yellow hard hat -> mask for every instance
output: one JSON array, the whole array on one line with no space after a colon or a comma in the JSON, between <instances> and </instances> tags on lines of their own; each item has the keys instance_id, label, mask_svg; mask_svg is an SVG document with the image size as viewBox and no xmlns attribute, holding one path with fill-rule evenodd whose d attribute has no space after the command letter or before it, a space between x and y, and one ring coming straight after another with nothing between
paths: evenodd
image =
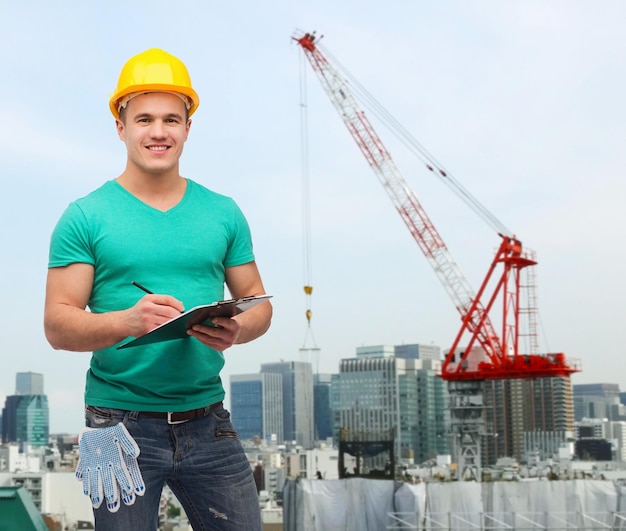
<instances>
[{"instance_id":1,"label":"yellow hard hat","mask_svg":"<svg viewBox=\"0 0 626 531\"><path fill-rule=\"evenodd\" d=\"M157 91L170 92L181 96L187 105L189 116L193 115L199 104L199 96L192 87L190 76L184 63L174 56L158 48L152 48L130 58L122 68L116 89L110 100L110 108L115 118L119 118L120 105L126 104L133 94Z\"/></svg>"}]
</instances>

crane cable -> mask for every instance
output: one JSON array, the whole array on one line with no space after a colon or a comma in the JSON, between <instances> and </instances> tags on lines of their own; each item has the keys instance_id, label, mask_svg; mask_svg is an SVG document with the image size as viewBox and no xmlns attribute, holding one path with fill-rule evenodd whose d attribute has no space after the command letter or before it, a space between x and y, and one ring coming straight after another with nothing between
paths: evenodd
<instances>
[{"instance_id":1,"label":"crane cable","mask_svg":"<svg viewBox=\"0 0 626 531\"><path fill-rule=\"evenodd\" d=\"M307 326L304 342L301 350L317 350L311 326L312 312L312 294L313 290L312 281L311 236L310 184L308 146L308 114L306 73L307 71L304 54L300 54L300 74L299 78L300 106L300 124L301 130L300 138L302 193L302 227L303 249L303 273ZM312 341L312 346L307 345Z\"/></svg>"},{"instance_id":2,"label":"crane cable","mask_svg":"<svg viewBox=\"0 0 626 531\"><path fill-rule=\"evenodd\" d=\"M336 58L317 42L316 46L328 57L350 84L358 100L381 121L384 126L418 158L426 167L430 171L436 175L492 228L502 235L512 237L513 233L468 191L450 172L446 171L440 163L408 132L404 126L397 121L348 71Z\"/></svg>"}]
</instances>

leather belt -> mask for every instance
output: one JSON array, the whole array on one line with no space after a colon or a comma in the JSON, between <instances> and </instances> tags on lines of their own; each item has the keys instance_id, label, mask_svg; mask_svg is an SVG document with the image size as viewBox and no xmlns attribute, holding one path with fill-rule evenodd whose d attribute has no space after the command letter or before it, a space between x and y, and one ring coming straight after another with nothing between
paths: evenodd
<instances>
[{"instance_id":1,"label":"leather belt","mask_svg":"<svg viewBox=\"0 0 626 531\"><path fill-rule=\"evenodd\" d=\"M169 424L177 424L203 417L205 416L206 408L206 407L180 412L157 412L145 411L139 412L139 415L143 415L158 418L166 419ZM222 405L222 401L209 405L209 411L211 411Z\"/></svg>"}]
</instances>

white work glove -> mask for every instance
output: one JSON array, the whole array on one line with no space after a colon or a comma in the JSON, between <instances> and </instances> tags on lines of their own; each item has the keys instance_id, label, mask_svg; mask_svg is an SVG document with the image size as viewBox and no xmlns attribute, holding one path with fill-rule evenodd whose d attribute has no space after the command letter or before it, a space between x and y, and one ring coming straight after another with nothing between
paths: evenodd
<instances>
[{"instance_id":1,"label":"white work glove","mask_svg":"<svg viewBox=\"0 0 626 531\"><path fill-rule=\"evenodd\" d=\"M143 496L145 492L145 485L136 458L140 453L140 449L123 424L119 424L105 428L86 428L81 431L79 438L79 460L76 471L77 480L82 480L84 494L90 497L93 507L98 509L105 498L107 509L111 512L116 512L120 506L120 492L122 502L127 505L132 505L136 499L136 495Z\"/></svg>"}]
</instances>

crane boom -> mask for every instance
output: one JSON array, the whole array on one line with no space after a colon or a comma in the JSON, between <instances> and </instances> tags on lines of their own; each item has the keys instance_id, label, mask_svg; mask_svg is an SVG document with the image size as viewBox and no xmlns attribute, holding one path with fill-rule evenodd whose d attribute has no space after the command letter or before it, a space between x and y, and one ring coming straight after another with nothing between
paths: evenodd
<instances>
[{"instance_id":1,"label":"crane boom","mask_svg":"<svg viewBox=\"0 0 626 531\"><path fill-rule=\"evenodd\" d=\"M302 49L331 101L368 163L375 173L410 232L437 275L461 316L462 326L443 364L442 377L449 380L458 380L516 378L533 378L545 376L565 376L577 370L568 365L563 354L543 356L532 355L518 356L520 271L526 267L537 264L523 253L521 242L512 236L500 234L501 242L486 277L477 293L473 291L417 197L400 172L388 151L357 102L347 82L319 49L314 32L292 37ZM500 295L503 310L501 335L497 334L489 315ZM494 274L500 264L504 270L499 280ZM469 342L461 348L461 342L468 332L470 336ZM489 296L488 287L495 281L495 290Z\"/></svg>"}]
</instances>

